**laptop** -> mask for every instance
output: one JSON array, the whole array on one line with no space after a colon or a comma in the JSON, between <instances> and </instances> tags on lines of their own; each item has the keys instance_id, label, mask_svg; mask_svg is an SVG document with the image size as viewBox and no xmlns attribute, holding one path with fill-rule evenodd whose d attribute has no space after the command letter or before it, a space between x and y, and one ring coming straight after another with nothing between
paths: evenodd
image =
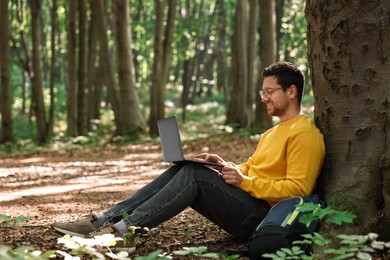
<instances>
[{"instance_id":1,"label":"laptop","mask_svg":"<svg viewBox=\"0 0 390 260\"><path fill-rule=\"evenodd\" d=\"M176 164L181 164L190 163L216 167L223 167L224 165L216 163L209 162L205 162L193 160L185 159L183 152L181 140L178 125L176 116L172 116L170 117L158 120L157 122L161 145L164 159L165 162L170 162Z\"/></svg>"}]
</instances>

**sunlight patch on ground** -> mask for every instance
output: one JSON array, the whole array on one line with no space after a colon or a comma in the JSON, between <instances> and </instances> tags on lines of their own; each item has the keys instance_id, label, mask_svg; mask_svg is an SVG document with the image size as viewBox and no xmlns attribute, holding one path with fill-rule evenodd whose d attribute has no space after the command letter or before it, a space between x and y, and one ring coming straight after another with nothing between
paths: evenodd
<instances>
[{"instance_id":1,"label":"sunlight patch on ground","mask_svg":"<svg viewBox=\"0 0 390 260\"><path fill-rule=\"evenodd\" d=\"M30 196L45 195L52 194L61 193L78 190L89 189L99 186L115 185L122 184L128 182L128 180L103 179L91 182L91 178L75 181L78 183L76 184L65 185L57 186L50 186L34 188L26 189L19 191L15 191L11 193L0 193L0 201L5 201L14 200L26 196Z\"/></svg>"}]
</instances>

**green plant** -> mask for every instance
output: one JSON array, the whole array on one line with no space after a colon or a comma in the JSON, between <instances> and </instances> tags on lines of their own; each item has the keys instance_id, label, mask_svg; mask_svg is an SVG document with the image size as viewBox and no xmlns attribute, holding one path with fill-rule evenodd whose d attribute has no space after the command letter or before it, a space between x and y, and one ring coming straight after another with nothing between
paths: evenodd
<instances>
[{"instance_id":1,"label":"green plant","mask_svg":"<svg viewBox=\"0 0 390 260\"><path fill-rule=\"evenodd\" d=\"M171 259L170 257L166 256L166 253L163 253L163 251L161 248L150 253L149 255L145 256L139 256L135 257L135 260L157 260L155 259L162 260L166 260Z\"/></svg>"},{"instance_id":2,"label":"green plant","mask_svg":"<svg viewBox=\"0 0 390 260\"><path fill-rule=\"evenodd\" d=\"M182 256L191 255L200 256L198 257L212 258L219 259L220 257L220 255L216 253L208 253L207 251L207 247L205 246L201 246L199 247L183 247L183 250L178 250L173 252L173 254Z\"/></svg>"},{"instance_id":3,"label":"green plant","mask_svg":"<svg viewBox=\"0 0 390 260\"><path fill-rule=\"evenodd\" d=\"M42 254L42 252L37 250L33 250L35 249L31 247L19 247L15 249L10 248L12 247L6 246L0 246L0 259L7 260L15 259L19 260L23 259L28 260L44 260L49 259L55 257L55 250L50 250Z\"/></svg>"},{"instance_id":4,"label":"green plant","mask_svg":"<svg viewBox=\"0 0 390 260\"><path fill-rule=\"evenodd\" d=\"M0 214L0 227L7 226L7 227L19 225L24 222L33 218L34 217L28 216L23 216L23 215L15 217L9 216L2 214Z\"/></svg>"},{"instance_id":5,"label":"green plant","mask_svg":"<svg viewBox=\"0 0 390 260\"><path fill-rule=\"evenodd\" d=\"M382 254L384 255L390 253L390 242L377 241L378 235L373 233L366 235L338 235L336 240L328 233L332 240L327 239L316 231L315 233L302 235L303 240L293 242L297 245L290 248L283 248L274 253L264 254L263 257L274 259L320 259L318 254L307 255L305 251L298 245L316 245L324 248L323 252L329 260L348 259L372 259L374 254L378 255ZM356 215L350 212L344 211L338 211L329 207L323 208L319 208L315 203L306 203L297 207L299 211L313 211L313 214L306 214L300 218L300 222L307 225L313 221L320 221L323 225L323 227L326 231L326 225L331 224L341 225L345 223L352 223ZM338 248L329 248L332 241L336 244Z\"/></svg>"}]
</instances>

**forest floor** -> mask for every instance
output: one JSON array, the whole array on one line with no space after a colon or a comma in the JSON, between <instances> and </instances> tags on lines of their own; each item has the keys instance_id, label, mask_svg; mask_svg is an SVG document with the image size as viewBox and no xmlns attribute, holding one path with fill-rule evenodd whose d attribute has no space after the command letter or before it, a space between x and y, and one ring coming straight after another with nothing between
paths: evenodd
<instances>
[{"instance_id":1,"label":"forest floor","mask_svg":"<svg viewBox=\"0 0 390 260\"><path fill-rule=\"evenodd\" d=\"M75 220L91 212L99 213L127 197L152 180L170 165L163 162L159 143L149 142L150 143L119 145L107 145L103 147L70 149L66 150L43 151L29 154L6 154L0 155L0 214L15 217L23 215L34 217L22 225L14 225L10 227L6 227L0 223L0 245L6 245L14 248L22 246L31 246L43 252L54 249L64 249L56 242L62 236L51 229L51 224L55 222L66 222ZM172 219L158 226L157 232L143 237L131 257L139 255L144 256L158 249L171 253L184 247L194 247L207 246L209 252L214 252L226 255L227 250L237 250L244 249L245 245L189 208ZM228 161L242 162L255 151L257 138L241 137L218 137L185 142L185 153L190 156L202 151L206 151L219 154ZM174 260L181 258L173 256Z\"/></svg>"}]
</instances>

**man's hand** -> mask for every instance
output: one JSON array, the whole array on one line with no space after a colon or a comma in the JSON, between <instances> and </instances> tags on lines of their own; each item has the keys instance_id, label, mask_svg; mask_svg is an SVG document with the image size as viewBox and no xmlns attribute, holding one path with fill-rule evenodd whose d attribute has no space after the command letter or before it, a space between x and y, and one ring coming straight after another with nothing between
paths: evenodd
<instances>
[{"instance_id":1,"label":"man's hand","mask_svg":"<svg viewBox=\"0 0 390 260\"><path fill-rule=\"evenodd\" d=\"M203 153L197 155L192 159L199 161L209 162L213 163L217 163L225 165L227 165L227 162L226 162L219 156L215 154Z\"/></svg>"},{"instance_id":2,"label":"man's hand","mask_svg":"<svg viewBox=\"0 0 390 260\"><path fill-rule=\"evenodd\" d=\"M223 167L221 173L225 181L225 182L238 188L239 188L243 180L243 175L239 169L238 168L231 165L225 165L227 166Z\"/></svg>"}]
</instances>

